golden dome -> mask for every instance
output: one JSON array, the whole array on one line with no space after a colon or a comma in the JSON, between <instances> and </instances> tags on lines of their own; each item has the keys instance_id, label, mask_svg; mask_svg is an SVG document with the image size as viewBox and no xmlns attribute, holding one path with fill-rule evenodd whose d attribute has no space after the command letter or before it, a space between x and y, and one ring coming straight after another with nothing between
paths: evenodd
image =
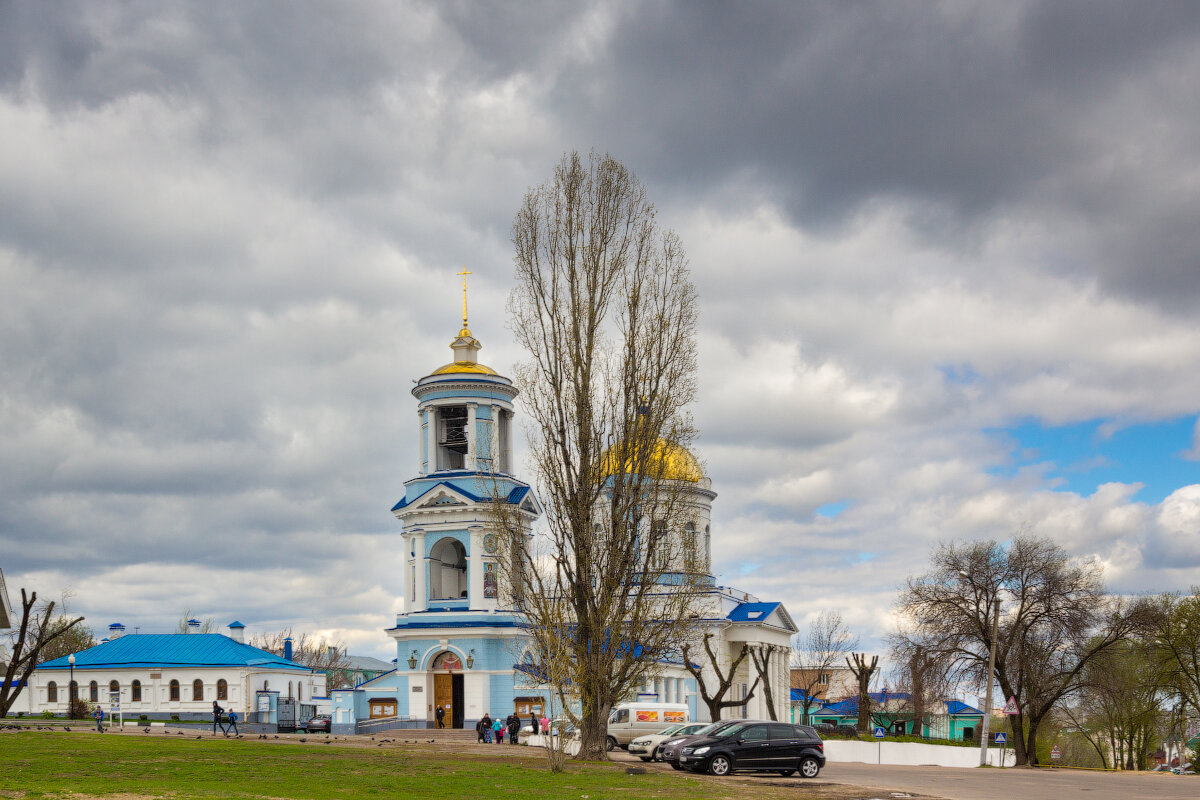
<instances>
[{"instance_id":1,"label":"golden dome","mask_svg":"<svg viewBox=\"0 0 1200 800\"><path fill-rule=\"evenodd\" d=\"M704 474L696 458L685 448L675 442L659 438L655 444L650 463L654 472L661 468L661 479L684 481L695 483L703 480ZM610 449L602 457L604 473L611 474L618 469ZM632 466L626 465L625 471L630 471Z\"/></svg>"},{"instance_id":2,"label":"golden dome","mask_svg":"<svg viewBox=\"0 0 1200 800\"><path fill-rule=\"evenodd\" d=\"M430 375L461 374L476 374L499 375L495 370L480 363L468 361L456 361L445 365L433 371Z\"/></svg>"}]
</instances>

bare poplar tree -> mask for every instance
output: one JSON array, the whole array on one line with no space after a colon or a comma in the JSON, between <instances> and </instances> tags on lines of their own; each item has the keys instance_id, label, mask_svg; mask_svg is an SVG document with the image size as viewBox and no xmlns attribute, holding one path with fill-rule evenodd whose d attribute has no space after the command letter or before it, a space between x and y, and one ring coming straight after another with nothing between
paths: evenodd
<instances>
[{"instance_id":1,"label":"bare poplar tree","mask_svg":"<svg viewBox=\"0 0 1200 800\"><path fill-rule=\"evenodd\" d=\"M562 703L582 731L579 758L605 758L609 709L655 675L661 663L677 655L687 630L687 611L707 565L686 525L697 513L687 499L704 477L687 449L696 435L688 407L696 393L696 297L678 236L657 226L654 208L633 173L611 157L570 152L556 165L551 181L528 191L512 225L517 282L509 301L512 330L529 357L514 372L528 424L532 478L546 511L537 534L531 538L512 509L493 503L510 540L507 581L540 659L556 664L545 673L564 675L579 704Z\"/></svg>"},{"instance_id":2,"label":"bare poplar tree","mask_svg":"<svg viewBox=\"0 0 1200 800\"><path fill-rule=\"evenodd\" d=\"M694 651L694 642L685 642L681 647L684 665L696 680L700 699L707 706L711 721L720 721L724 709L742 706L752 699L761 678L756 678L743 698L728 697L734 683L738 668L750 654L751 648L745 644L740 651L727 665L723 665L712 644L715 634L706 631L699 639L704 652L704 661L698 662L693 660L699 656ZM715 686L709 682L715 677ZM706 665L711 671L705 670Z\"/></svg>"},{"instance_id":3,"label":"bare poplar tree","mask_svg":"<svg viewBox=\"0 0 1200 800\"><path fill-rule=\"evenodd\" d=\"M55 601L38 605L36 592L28 593L21 588L21 618L17 629L10 636L9 650L10 654L0 691L0 718L6 715L41 660L40 656L43 650L62 637L68 636L77 625L84 620L82 616L72 619L54 617Z\"/></svg>"},{"instance_id":4,"label":"bare poplar tree","mask_svg":"<svg viewBox=\"0 0 1200 800\"><path fill-rule=\"evenodd\" d=\"M863 733L868 731L871 720L871 708L870 687L871 681L878 667L878 656L872 656L868 665L865 654L853 653L845 658L846 663L853 673L858 683L856 732Z\"/></svg>"},{"instance_id":5,"label":"bare poplar tree","mask_svg":"<svg viewBox=\"0 0 1200 800\"><path fill-rule=\"evenodd\" d=\"M1009 718L1017 764L1035 764L1038 729L1059 703L1082 688L1086 664L1148 623L1149 611L1145 602L1126 603L1105 593L1099 564L1091 560L1075 560L1053 542L1022 534L1006 546L993 541L942 544L934 552L931 572L908 580L897 605L913 636L936 656L945 658L959 675L980 685L994 678L1006 698L1014 698L1019 712ZM1001 592L1009 612L1001 615L996 642L995 675L988 677L986 666L992 641L991 610Z\"/></svg>"},{"instance_id":6,"label":"bare poplar tree","mask_svg":"<svg viewBox=\"0 0 1200 800\"><path fill-rule=\"evenodd\" d=\"M847 654L858 646L858 638L852 634L846 625L840 612L832 610L826 610L819 613L805 634L795 637L791 661L791 688L800 690L803 713L802 721L807 723L814 708L828 698L828 683L835 664L840 664Z\"/></svg>"}]
</instances>

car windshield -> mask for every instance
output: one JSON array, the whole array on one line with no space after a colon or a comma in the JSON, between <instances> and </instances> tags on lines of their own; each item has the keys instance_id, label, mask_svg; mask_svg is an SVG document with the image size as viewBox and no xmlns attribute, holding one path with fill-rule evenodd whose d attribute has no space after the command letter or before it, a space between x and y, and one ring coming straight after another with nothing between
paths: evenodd
<instances>
[{"instance_id":1,"label":"car windshield","mask_svg":"<svg viewBox=\"0 0 1200 800\"><path fill-rule=\"evenodd\" d=\"M737 735L748 727L746 723L735 723L727 726L717 731L712 732L711 735L716 738L728 738Z\"/></svg>"},{"instance_id":2,"label":"car windshield","mask_svg":"<svg viewBox=\"0 0 1200 800\"><path fill-rule=\"evenodd\" d=\"M674 725L666 728L660 731L658 735L664 735L668 736L674 734L686 726L680 725Z\"/></svg>"},{"instance_id":3,"label":"car windshield","mask_svg":"<svg viewBox=\"0 0 1200 800\"><path fill-rule=\"evenodd\" d=\"M734 724L729 721L718 721L705 726L693 732L691 735L699 736L708 735L717 735L717 732Z\"/></svg>"}]
</instances>

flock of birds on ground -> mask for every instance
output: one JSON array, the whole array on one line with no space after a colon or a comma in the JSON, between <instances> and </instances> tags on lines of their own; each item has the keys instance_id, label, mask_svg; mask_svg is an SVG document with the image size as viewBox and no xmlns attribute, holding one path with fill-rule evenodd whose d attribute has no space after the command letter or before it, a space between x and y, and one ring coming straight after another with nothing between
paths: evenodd
<instances>
[{"instance_id":1,"label":"flock of birds on ground","mask_svg":"<svg viewBox=\"0 0 1200 800\"><path fill-rule=\"evenodd\" d=\"M427 743L434 744L436 739L420 740L403 740L387 738L376 741L376 737L371 737L371 741L378 747L391 743L418 744ZM33 726L10 724L0 726L0 730L28 730L51 731L55 730L55 726ZM327 734L324 739L314 739L315 743L329 744L337 740L349 741L350 737L331 736ZM257 740L280 739L280 735L258 734ZM186 736L185 732L181 731L174 732L163 730L162 735ZM61 729L65 731L73 731L72 727L65 725L60 725ZM150 734L151 730L146 727L140 728L144 734ZM308 743L308 737L299 737L298 742ZM203 735L196 735L195 740L204 739ZM238 734L235 738L242 739L244 735Z\"/></svg>"}]
</instances>

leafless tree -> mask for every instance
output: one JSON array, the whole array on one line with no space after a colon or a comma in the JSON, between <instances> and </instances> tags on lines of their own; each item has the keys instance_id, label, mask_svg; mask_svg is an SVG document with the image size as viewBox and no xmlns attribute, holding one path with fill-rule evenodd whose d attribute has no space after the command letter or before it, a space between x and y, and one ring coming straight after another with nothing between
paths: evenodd
<instances>
[{"instance_id":1,"label":"leafless tree","mask_svg":"<svg viewBox=\"0 0 1200 800\"><path fill-rule=\"evenodd\" d=\"M252 646L282 656L285 652L285 639L292 638L292 661L326 674L330 682L328 688L347 688L336 686L338 675L349 669L350 664L345 646L340 642L331 642L307 633L293 634L292 629L288 628L277 632L252 635L248 643Z\"/></svg>"},{"instance_id":2,"label":"leafless tree","mask_svg":"<svg viewBox=\"0 0 1200 800\"><path fill-rule=\"evenodd\" d=\"M852 653L844 659L858 682L856 730L860 733L865 733L869 728L871 721L871 708L870 685L873 677L878 668L878 656L872 656L868 665L866 653Z\"/></svg>"},{"instance_id":3,"label":"leafless tree","mask_svg":"<svg viewBox=\"0 0 1200 800\"><path fill-rule=\"evenodd\" d=\"M688 408L696 393L696 297L681 244L675 234L658 227L654 208L633 173L610 157L593 154L586 161L572 151L557 164L551 182L529 190L513 224L517 284L509 299L513 333L529 356L514 372L527 416L532 477L546 512L533 538L514 513L495 503L501 526L511 539L508 582L541 659L562 659L577 703L582 759L606 758L606 725L609 709L656 673L661 662L677 653L688 629L688 609L707 569L689 525L698 514L690 499L704 478L688 450L696 432Z\"/></svg>"},{"instance_id":4,"label":"leafless tree","mask_svg":"<svg viewBox=\"0 0 1200 800\"><path fill-rule=\"evenodd\" d=\"M179 634L194 633L201 633L206 634L219 632L220 628L215 618L209 617L202 619L196 619L200 624L196 630L192 630L188 623L194 618L193 613L191 608L185 609L177 623L175 632Z\"/></svg>"},{"instance_id":5,"label":"leafless tree","mask_svg":"<svg viewBox=\"0 0 1200 800\"><path fill-rule=\"evenodd\" d=\"M770 645L757 645L749 648L752 660L758 677L756 681L761 682L770 719L774 720L778 719L772 684L773 684L771 673L773 659L787 649Z\"/></svg>"},{"instance_id":6,"label":"leafless tree","mask_svg":"<svg viewBox=\"0 0 1200 800\"><path fill-rule=\"evenodd\" d=\"M55 601L38 604L36 592L27 593L26 589L21 588L21 616L19 625L15 631L9 635L9 662L5 671L3 685L0 685L0 718L6 715L39 663L42 651L59 639L70 634L73 629L85 619L81 616L73 619L60 619L54 616Z\"/></svg>"},{"instance_id":7,"label":"leafless tree","mask_svg":"<svg viewBox=\"0 0 1200 800\"><path fill-rule=\"evenodd\" d=\"M813 709L828 698L828 681L832 675L834 666L840 664L847 654L858 646L858 638L854 636L846 625L840 612L826 610L819 613L805 634L795 637L791 661L791 688L800 690L803 710L803 721L807 723Z\"/></svg>"},{"instance_id":8,"label":"leafless tree","mask_svg":"<svg viewBox=\"0 0 1200 800\"><path fill-rule=\"evenodd\" d=\"M713 645L715 633L705 632L699 637L704 653L704 661L698 661L693 642L684 642L681 647L684 665L696 680L700 698L708 708L710 721L720 720L724 709L742 706L752 699L761 678L756 678L743 698L728 697L736 677L738 669L750 654L751 648L746 645L725 665ZM715 677L715 686L711 683Z\"/></svg>"},{"instance_id":9,"label":"leafless tree","mask_svg":"<svg viewBox=\"0 0 1200 800\"><path fill-rule=\"evenodd\" d=\"M993 541L942 544L934 551L932 571L907 581L897 604L912 636L939 658L945 658L957 674L980 685L991 678L997 681L1005 697L1015 699L1019 713L1010 717L1011 737L1018 763L1035 764L1038 729L1058 703L1081 687L1086 664L1145 623L1145 603L1127 603L1106 595L1097 562L1074 559L1053 542L1022 534L1006 546ZM991 610L1001 592L1008 604L998 630L994 676L986 676L991 637Z\"/></svg>"},{"instance_id":10,"label":"leafless tree","mask_svg":"<svg viewBox=\"0 0 1200 800\"><path fill-rule=\"evenodd\" d=\"M931 728L930 736L936 736L931 727L936 715L941 713L945 701L951 698L957 685L948 659L935 648L931 648L911 635L895 634L889 638L892 659L899 667L896 685L897 695L907 695L908 699L899 705L891 721L911 723L911 732L917 736L924 736L927 726Z\"/></svg>"}]
</instances>

